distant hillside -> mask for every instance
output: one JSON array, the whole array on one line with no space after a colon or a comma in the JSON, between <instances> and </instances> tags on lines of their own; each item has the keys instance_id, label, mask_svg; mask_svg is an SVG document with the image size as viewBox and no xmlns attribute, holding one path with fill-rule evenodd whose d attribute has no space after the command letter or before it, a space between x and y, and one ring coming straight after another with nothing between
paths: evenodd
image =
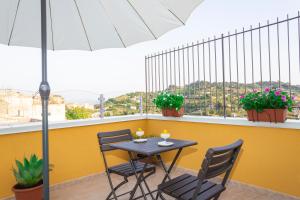
<instances>
[{"instance_id":1,"label":"distant hillside","mask_svg":"<svg viewBox=\"0 0 300 200\"><path fill-rule=\"evenodd\" d=\"M125 115L139 113L140 100L140 96L142 96L143 100L143 103L145 103L145 99L146 97L145 92L131 92L133 93L128 93L123 95L112 98L110 98L107 100L106 100L104 104L105 108L105 116L112 116ZM95 109L99 109L99 105L95 105Z\"/></svg>"},{"instance_id":2,"label":"distant hillside","mask_svg":"<svg viewBox=\"0 0 300 200\"><path fill-rule=\"evenodd\" d=\"M223 115L223 83L211 83L202 81L198 81L182 87L177 87L170 85L167 90L170 91L176 91L185 96L185 112L194 115L209 115L214 116ZM119 115L123 115L139 113L140 95L143 99L143 106L145 112L146 98L145 92L132 92L113 98L108 99L105 103L106 116ZM273 87L278 87L279 83L277 82L263 82L261 87L260 83L247 84L232 82L233 83L225 82L225 97L228 116L244 116L245 112L238 107L239 95L240 95L253 90L253 88L259 89L268 87L271 85ZM148 95L148 111L152 113L161 112L155 108L152 101L158 93L154 91L152 92L150 87L150 91ZM300 107L300 85L292 85L291 88L292 95L297 96L298 101L296 106ZM282 89L289 92L289 87L288 83L280 83ZM299 114L299 110L295 110L295 112L290 114L290 118L297 118Z\"/></svg>"}]
</instances>

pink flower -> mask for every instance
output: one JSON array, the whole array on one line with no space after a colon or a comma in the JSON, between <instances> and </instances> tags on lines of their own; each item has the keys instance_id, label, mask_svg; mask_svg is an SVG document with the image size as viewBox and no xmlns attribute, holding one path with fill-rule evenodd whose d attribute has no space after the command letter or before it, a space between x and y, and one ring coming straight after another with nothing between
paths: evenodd
<instances>
[{"instance_id":1,"label":"pink flower","mask_svg":"<svg viewBox=\"0 0 300 200\"><path fill-rule=\"evenodd\" d=\"M259 91L257 89L253 89L253 92L256 93Z\"/></svg>"},{"instance_id":2,"label":"pink flower","mask_svg":"<svg viewBox=\"0 0 300 200\"><path fill-rule=\"evenodd\" d=\"M276 90L281 92L283 90L280 88L276 88L278 89Z\"/></svg>"},{"instance_id":3,"label":"pink flower","mask_svg":"<svg viewBox=\"0 0 300 200\"><path fill-rule=\"evenodd\" d=\"M295 101L296 100L296 96L292 96L292 100Z\"/></svg>"},{"instance_id":4,"label":"pink flower","mask_svg":"<svg viewBox=\"0 0 300 200\"><path fill-rule=\"evenodd\" d=\"M270 91L270 88L268 86L267 89L266 87L264 91L267 93L271 92Z\"/></svg>"},{"instance_id":5,"label":"pink flower","mask_svg":"<svg viewBox=\"0 0 300 200\"><path fill-rule=\"evenodd\" d=\"M275 93L275 96L280 96L281 92L282 91L277 90Z\"/></svg>"},{"instance_id":6,"label":"pink flower","mask_svg":"<svg viewBox=\"0 0 300 200\"><path fill-rule=\"evenodd\" d=\"M244 99L245 97L246 96L242 95L241 94L240 99Z\"/></svg>"},{"instance_id":7,"label":"pink flower","mask_svg":"<svg viewBox=\"0 0 300 200\"><path fill-rule=\"evenodd\" d=\"M288 101L287 100L286 96L284 94L282 97L281 95L281 100L284 102Z\"/></svg>"}]
</instances>

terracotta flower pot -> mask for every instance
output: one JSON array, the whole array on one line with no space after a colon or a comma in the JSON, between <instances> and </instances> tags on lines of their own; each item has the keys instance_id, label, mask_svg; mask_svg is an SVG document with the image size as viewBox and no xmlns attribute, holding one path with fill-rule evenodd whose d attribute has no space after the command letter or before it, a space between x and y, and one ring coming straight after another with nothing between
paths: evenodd
<instances>
[{"instance_id":1,"label":"terracotta flower pot","mask_svg":"<svg viewBox=\"0 0 300 200\"><path fill-rule=\"evenodd\" d=\"M256 112L256 110L251 110L247 110L247 117L249 121L256 121L258 120L254 120L254 111Z\"/></svg>"},{"instance_id":2,"label":"terracotta flower pot","mask_svg":"<svg viewBox=\"0 0 300 200\"><path fill-rule=\"evenodd\" d=\"M174 107L174 109L162 109L162 112L163 116L167 116L178 117L182 117L184 113L184 109L183 107L177 111Z\"/></svg>"},{"instance_id":3,"label":"terracotta flower pot","mask_svg":"<svg viewBox=\"0 0 300 200\"><path fill-rule=\"evenodd\" d=\"M19 189L17 185L15 185L12 189L15 194L15 196L16 200L42 200L43 198L43 184L41 184L37 186L32 188L23 189Z\"/></svg>"},{"instance_id":4,"label":"terracotta flower pot","mask_svg":"<svg viewBox=\"0 0 300 200\"><path fill-rule=\"evenodd\" d=\"M282 123L286 121L287 117L287 109L265 109L261 112L257 112L256 110L248 110L247 113L249 122L250 121L256 121L269 122L273 122L277 123L278 122Z\"/></svg>"}]
</instances>

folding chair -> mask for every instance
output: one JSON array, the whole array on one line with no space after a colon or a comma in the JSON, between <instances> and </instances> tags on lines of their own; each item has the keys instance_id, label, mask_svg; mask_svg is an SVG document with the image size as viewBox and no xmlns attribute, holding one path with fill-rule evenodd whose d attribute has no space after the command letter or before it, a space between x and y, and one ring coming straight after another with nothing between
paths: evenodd
<instances>
[{"instance_id":1,"label":"folding chair","mask_svg":"<svg viewBox=\"0 0 300 200\"><path fill-rule=\"evenodd\" d=\"M158 192L156 198L160 197L163 199L162 193L164 193L179 200L207 200L212 199L217 200L222 192L227 188L225 186L243 143L243 140L239 140L234 143L227 146L214 148L209 149L206 154L200 170L197 176L186 174L180 176L163 183L158 186ZM221 183L217 183L207 180L218 176L222 174L225 174Z\"/></svg>"},{"instance_id":2,"label":"folding chair","mask_svg":"<svg viewBox=\"0 0 300 200\"><path fill-rule=\"evenodd\" d=\"M128 182L128 177L136 175L142 171L146 163L141 162L136 159L131 163L130 162L121 164L116 166L108 167L107 158L106 160L105 152L115 150L110 144L119 142L128 141L132 140L133 138L129 129L125 129L127 130L123 130L108 132L101 132L97 134L101 152L103 159L109 183L111 190L110 194L107 196L106 200L113 199L117 200L117 198L123 195L130 193L131 192L127 192L116 196L116 190L120 188L120 187ZM144 180L151 175L155 173L155 166L151 164L147 164L145 172L150 172L143 177L143 181L149 193L150 191L149 187ZM114 188L111 177L111 173L116 174L121 176L125 179ZM139 185L139 186L143 193L144 193L142 186L143 185ZM133 168L134 165L134 170Z\"/></svg>"}]
</instances>

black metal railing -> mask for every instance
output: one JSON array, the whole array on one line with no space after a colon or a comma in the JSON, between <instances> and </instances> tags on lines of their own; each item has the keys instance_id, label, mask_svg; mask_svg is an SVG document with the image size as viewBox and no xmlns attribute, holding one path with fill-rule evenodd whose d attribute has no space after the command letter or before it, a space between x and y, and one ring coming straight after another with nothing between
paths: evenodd
<instances>
[{"instance_id":1,"label":"black metal railing","mask_svg":"<svg viewBox=\"0 0 300 200\"><path fill-rule=\"evenodd\" d=\"M291 18L287 15L286 19L276 21L272 23L268 21L264 26L259 23L257 27L243 28L241 32L236 30L232 33L223 34L194 43L149 55L145 57L146 110L149 114L157 112L152 102L153 98L161 91L172 91L185 95L185 110L186 114L194 115L227 116L244 116L245 112L239 107L239 96L248 92L256 88L262 90L266 87L280 87L290 93L288 94L297 96L297 100L294 111L288 117L298 119L300 115L299 109L300 105L299 101L300 97L300 16L299 11L297 16Z\"/></svg>"}]
</instances>

